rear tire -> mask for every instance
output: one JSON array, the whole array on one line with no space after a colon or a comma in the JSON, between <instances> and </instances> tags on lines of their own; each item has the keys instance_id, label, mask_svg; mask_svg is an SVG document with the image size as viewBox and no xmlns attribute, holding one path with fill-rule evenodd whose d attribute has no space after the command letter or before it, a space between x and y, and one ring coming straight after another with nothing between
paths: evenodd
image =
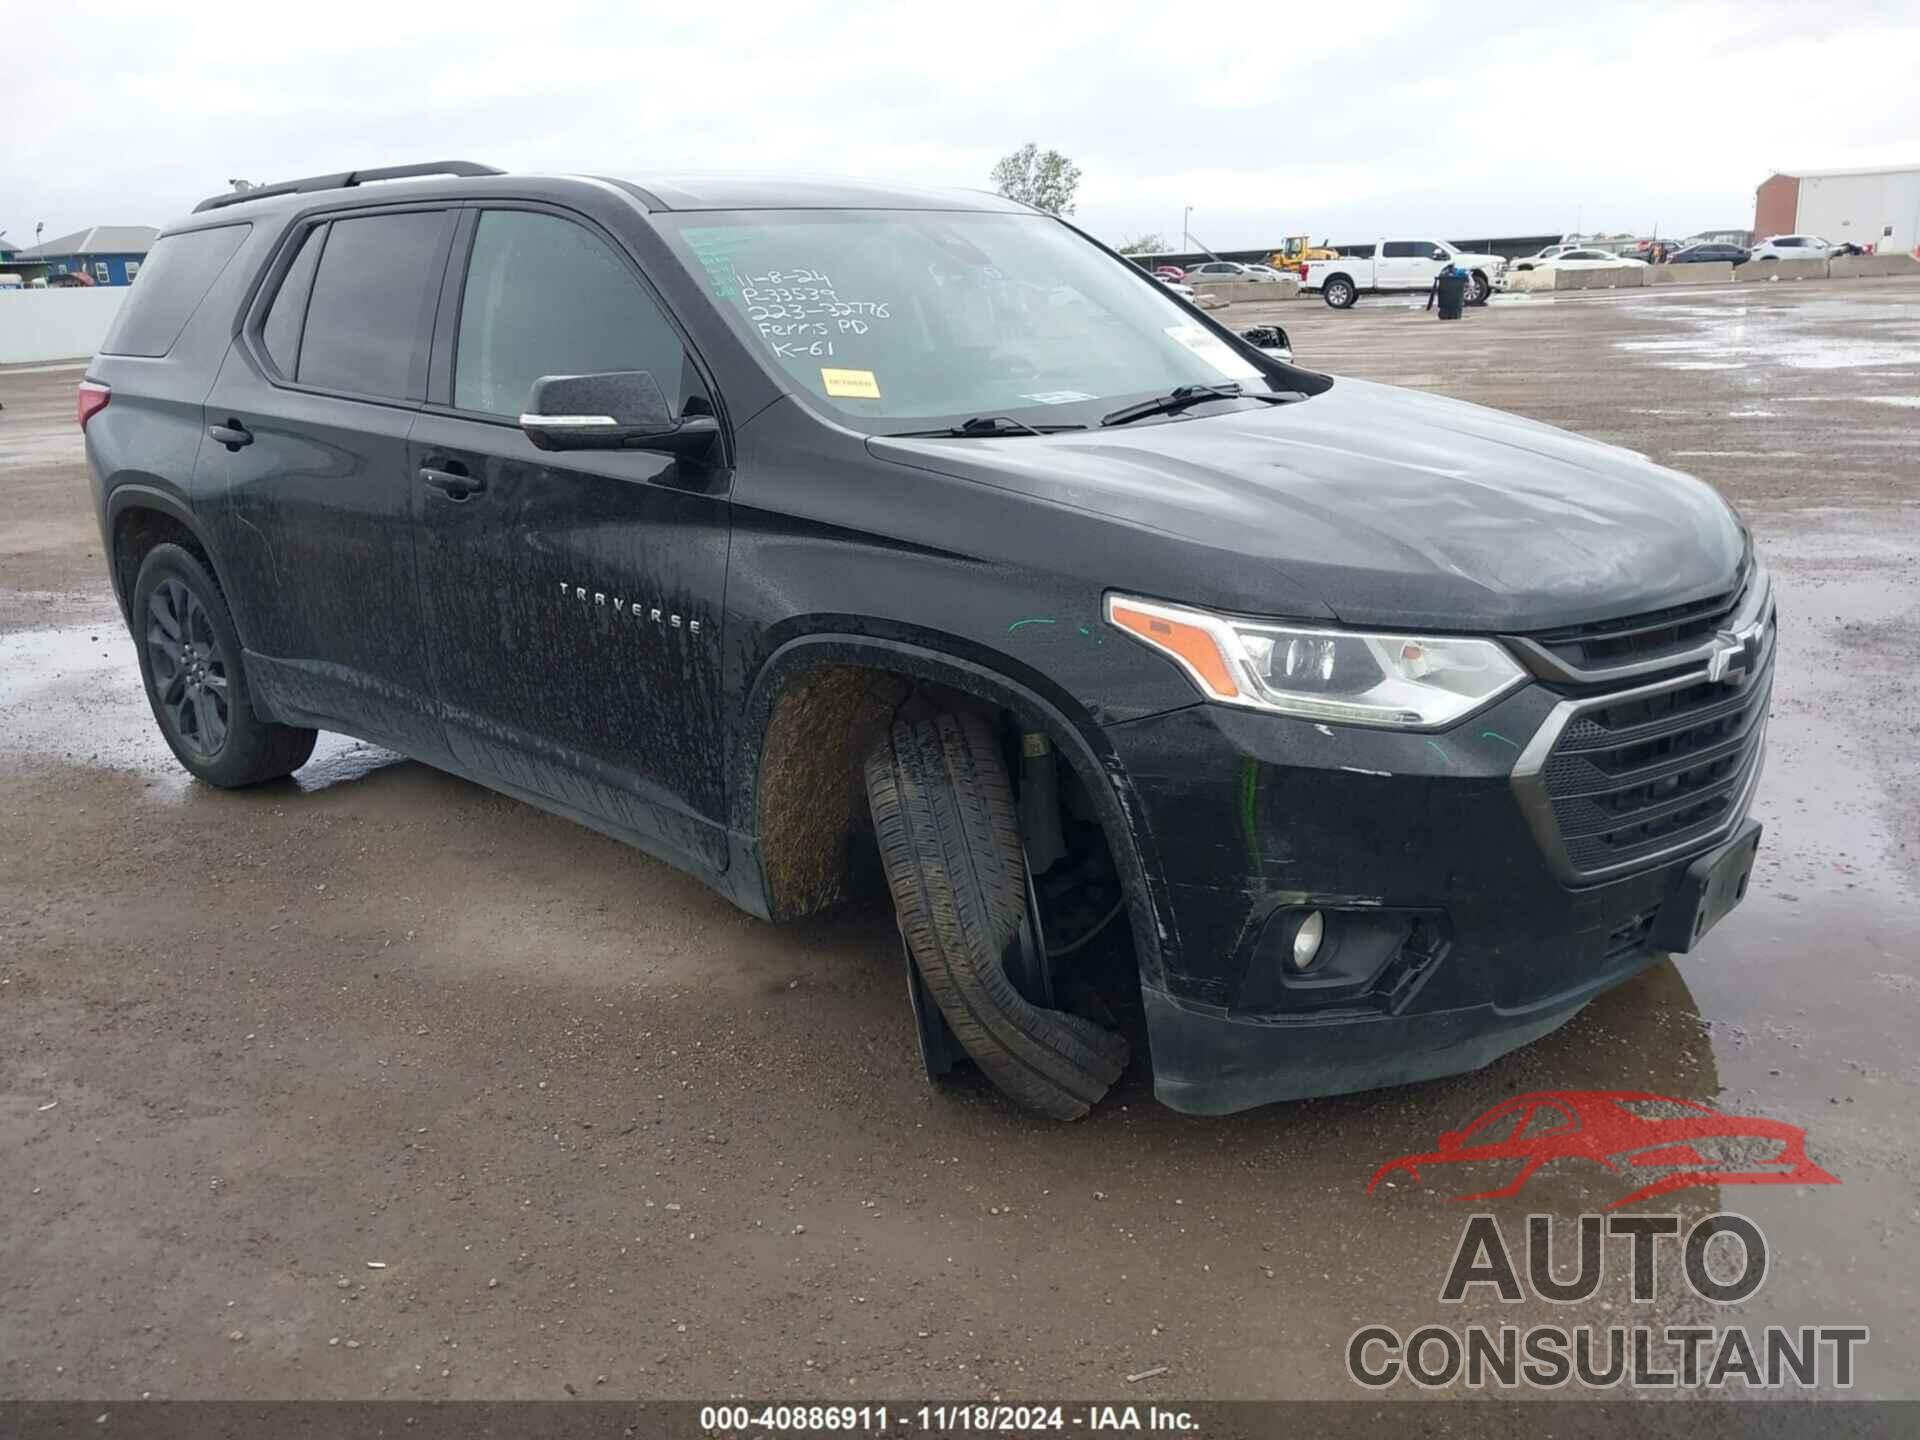
<instances>
[{"instance_id":1,"label":"rear tire","mask_svg":"<svg viewBox=\"0 0 1920 1440\"><path fill-rule=\"evenodd\" d=\"M161 732L181 765L198 778L220 788L237 788L285 777L310 758L317 736L316 730L268 723L255 715L245 676L242 649L220 586L202 560L183 546L163 542L143 559L133 589L130 614L145 689Z\"/></svg>"},{"instance_id":2,"label":"rear tire","mask_svg":"<svg viewBox=\"0 0 1920 1440\"><path fill-rule=\"evenodd\" d=\"M1079 1016L1034 1005L1019 994L1004 970L1003 956L1026 914L1026 872L1011 787L990 729L979 717L943 713L925 721L897 722L866 763L866 783L882 862L910 959L961 1046L1000 1090L1025 1107L1062 1121L1082 1117L1125 1069L1130 1049L1123 1037Z\"/></svg>"},{"instance_id":3,"label":"rear tire","mask_svg":"<svg viewBox=\"0 0 1920 1440\"><path fill-rule=\"evenodd\" d=\"M1344 276L1335 276L1326 281L1323 287L1323 299L1328 307L1338 309L1350 308L1357 300L1357 291L1352 281Z\"/></svg>"}]
</instances>

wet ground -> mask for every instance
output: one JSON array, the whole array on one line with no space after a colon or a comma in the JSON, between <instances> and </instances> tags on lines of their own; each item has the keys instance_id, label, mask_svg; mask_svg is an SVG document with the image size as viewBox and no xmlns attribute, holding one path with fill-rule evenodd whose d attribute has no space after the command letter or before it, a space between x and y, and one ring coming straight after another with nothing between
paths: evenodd
<instances>
[{"instance_id":1,"label":"wet ground","mask_svg":"<svg viewBox=\"0 0 1920 1440\"><path fill-rule=\"evenodd\" d=\"M869 909L779 931L745 918L688 879L584 830L358 742L330 736L293 783L225 795L186 781L152 731L126 635L105 589L71 407L76 370L0 374L0 1394L35 1397L176 1396L1352 1396L1342 1352L1357 1325L1459 1321L1436 1297L1467 1213L1593 1210L1626 1192L1621 1180L1575 1162L1540 1172L1521 1197L1465 1208L1447 1197L1508 1178L1479 1171L1364 1193L1373 1169L1523 1090L1652 1090L1798 1125L1838 1186L1695 1188L1666 1203L1691 1217L1724 1207L1754 1217L1771 1241L1767 1283L1730 1316L1666 1289L1652 1306L1632 1306L1618 1265L1594 1299L1572 1307L1468 1305L1488 1321L1690 1319L1871 1325L1858 1393L1919 1397L1920 1129L1920 685L1911 662L1920 607L1920 283L1857 281L1497 305L1449 325L1390 301L1336 314L1309 300L1277 308L1304 363L1488 402L1628 446L1712 480L1748 515L1781 585L1783 640L1768 770L1756 811L1769 829L1753 893L1697 950L1602 998L1562 1031L1474 1075L1418 1087L1198 1121L1158 1108L1138 1068L1087 1122L1059 1128L1017 1113L978 1083L935 1092L919 1079L890 917Z\"/></svg>"}]
</instances>

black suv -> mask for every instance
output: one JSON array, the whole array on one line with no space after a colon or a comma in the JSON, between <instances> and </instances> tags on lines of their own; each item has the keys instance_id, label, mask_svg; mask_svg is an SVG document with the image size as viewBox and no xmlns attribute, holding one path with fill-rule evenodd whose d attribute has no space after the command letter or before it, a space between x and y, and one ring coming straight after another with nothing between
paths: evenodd
<instances>
[{"instance_id":1,"label":"black suv","mask_svg":"<svg viewBox=\"0 0 1920 1440\"><path fill-rule=\"evenodd\" d=\"M968 1056L1017 1101L1067 1119L1099 1100L1144 1029L1159 1097L1199 1113L1408 1081L1473 1067L1548 1031L1665 951L1684 950L1745 891L1775 642L1771 585L1736 517L1709 487L1624 451L1464 403L1294 368L1234 334L1068 224L998 197L800 179L532 177L457 162L319 177L207 201L161 236L78 396L100 528L158 722L183 766L220 787L272 781L304 763L320 727L362 736L633 842L770 921L813 914L885 876L908 953L908 988L930 1072Z\"/></svg>"}]
</instances>

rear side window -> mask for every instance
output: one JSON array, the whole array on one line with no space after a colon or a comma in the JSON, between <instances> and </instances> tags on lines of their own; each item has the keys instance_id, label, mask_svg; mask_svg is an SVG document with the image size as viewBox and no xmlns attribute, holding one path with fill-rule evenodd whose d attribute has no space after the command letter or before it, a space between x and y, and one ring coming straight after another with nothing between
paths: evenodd
<instances>
[{"instance_id":1,"label":"rear side window","mask_svg":"<svg viewBox=\"0 0 1920 1440\"><path fill-rule=\"evenodd\" d=\"M1402 241L1388 241L1384 247L1384 258L1416 258L1428 256L1434 247L1428 242Z\"/></svg>"},{"instance_id":2,"label":"rear side window","mask_svg":"<svg viewBox=\"0 0 1920 1440\"><path fill-rule=\"evenodd\" d=\"M453 382L454 408L512 418L526 410L533 383L544 375L647 370L679 414L686 413L688 399L699 396L707 413L706 393L674 328L625 264L603 240L580 225L552 215L519 211L486 211L477 223L463 294Z\"/></svg>"},{"instance_id":3,"label":"rear side window","mask_svg":"<svg viewBox=\"0 0 1920 1440\"><path fill-rule=\"evenodd\" d=\"M151 357L167 355L189 320L252 228L246 223L163 236L155 242L101 347L102 353Z\"/></svg>"},{"instance_id":4,"label":"rear side window","mask_svg":"<svg viewBox=\"0 0 1920 1440\"><path fill-rule=\"evenodd\" d=\"M282 376L290 378L296 374L298 353L310 292L325 236L326 226L318 226L308 232L272 303L262 329L262 340L272 362Z\"/></svg>"},{"instance_id":5,"label":"rear side window","mask_svg":"<svg viewBox=\"0 0 1920 1440\"><path fill-rule=\"evenodd\" d=\"M440 278L439 263L449 212L431 211L366 216L336 221L329 228L311 287L294 377L301 385L390 399L424 398L425 349Z\"/></svg>"}]
</instances>

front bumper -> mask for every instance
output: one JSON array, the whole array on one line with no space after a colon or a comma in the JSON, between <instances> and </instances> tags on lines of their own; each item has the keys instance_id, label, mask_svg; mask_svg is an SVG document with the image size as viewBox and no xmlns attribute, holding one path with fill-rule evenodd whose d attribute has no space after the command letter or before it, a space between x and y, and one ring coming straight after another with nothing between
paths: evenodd
<instances>
[{"instance_id":1,"label":"front bumper","mask_svg":"<svg viewBox=\"0 0 1920 1440\"><path fill-rule=\"evenodd\" d=\"M1332 726L1205 705L1125 723L1107 731L1158 859L1151 895L1162 940L1162 969L1142 977L1157 1096L1174 1109L1219 1114L1274 1101L1363 1090L1469 1070L1550 1032L1599 994L1659 960L1654 925L1692 864L1739 833L1754 786L1744 782L1723 823L1685 844L1600 876L1569 875L1563 854L1546 843L1528 760L1536 736L1557 734L1568 718L1562 692L1532 684L1446 733L1428 735ZM1342 923L1407 937L1366 981L1315 994L1285 970L1286 920L1318 908Z\"/></svg>"}]
</instances>

